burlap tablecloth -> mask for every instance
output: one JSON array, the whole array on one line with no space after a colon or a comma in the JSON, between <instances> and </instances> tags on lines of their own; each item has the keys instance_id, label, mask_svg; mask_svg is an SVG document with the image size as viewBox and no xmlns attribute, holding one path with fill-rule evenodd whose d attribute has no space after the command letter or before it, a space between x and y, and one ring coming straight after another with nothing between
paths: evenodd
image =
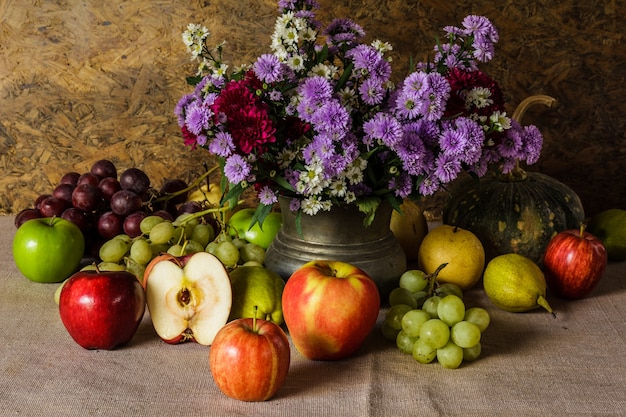
<instances>
[{"instance_id":1,"label":"burlap tablecloth","mask_svg":"<svg viewBox=\"0 0 626 417\"><path fill-rule=\"evenodd\" d=\"M483 336L483 355L479 360L450 371L435 363L427 365L419 364L382 338L378 325L355 357L337 362L315 362L305 359L292 347L292 363L286 383L272 400L264 403L244 403L224 397L213 382L208 365L209 347L194 344L168 345L157 338L147 313L131 344L114 351L87 351L75 344L62 325L53 296L57 285L32 283L20 274L12 260L13 216L0 217L0 416L232 416L516 416L614 416L626 414L626 263L611 263L603 279L590 298L573 302L549 298L557 313L557 319L540 310L522 314L507 313L492 306L479 287L466 294L468 303L488 308L493 323Z\"/></svg>"}]
</instances>

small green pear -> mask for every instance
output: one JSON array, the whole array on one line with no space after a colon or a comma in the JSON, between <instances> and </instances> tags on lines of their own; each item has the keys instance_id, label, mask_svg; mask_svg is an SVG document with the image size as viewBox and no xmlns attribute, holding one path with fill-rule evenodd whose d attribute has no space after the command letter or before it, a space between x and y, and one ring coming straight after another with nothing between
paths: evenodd
<instances>
[{"instance_id":1,"label":"small green pear","mask_svg":"<svg viewBox=\"0 0 626 417\"><path fill-rule=\"evenodd\" d=\"M603 211L593 216L586 227L586 231L597 237L601 240L607 251L608 259L615 261L622 261L626 260L626 210L614 208Z\"/></svg>"},{"instance_id":2,"label":"small green pear","mask_svg":"<svg viewBox=\"0 0 626 417\"><path fill-rule=\"evenodd\" d=\"M546 299L546 281L543 273L537 264L525 256L513 252L495 257L488 263L483 276L484 289L491 302L497 307L510 312L524 312L541 307L554 314Z\"/></svg>"},{"instance_id":3,"label":"small green pear","mask_svg":"<svg viewBox=\"0 0 626 417\"><path fill-rule=\"evenodd\" d=\"M255 317L271 321L280 326L284 321L282 307L282 294L285 283L279 275L272 271L262 266L239 266L229 273L232 289L232 305L229 320L233 320L239 318L251 318Z\"/></svg>"}]
</instances>

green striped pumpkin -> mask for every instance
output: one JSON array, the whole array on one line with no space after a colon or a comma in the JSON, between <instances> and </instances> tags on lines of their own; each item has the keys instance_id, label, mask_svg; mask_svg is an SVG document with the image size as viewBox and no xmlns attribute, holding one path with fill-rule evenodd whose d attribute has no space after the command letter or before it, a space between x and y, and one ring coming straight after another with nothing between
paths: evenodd
<instances>
[{"instance_id":1,"label":"green striped pumpkin","mask_svg":"<svg viewBox=\"0 0 626 417\"><path fill-rule=\"evenodd\" d=\"M548 243L553 236L566 229L578 229L584 220L584 210L578 195L567 186L552 177L536 172L526 172L519 167L514 174L508 176L493 174L479 179L469 178L457 184L443 210L443 222L472 231L481 241L485 249L487 261L498 255L509 253L517 253L523 255L542 265L543 254Z\"/></svg>"}]
</instances>

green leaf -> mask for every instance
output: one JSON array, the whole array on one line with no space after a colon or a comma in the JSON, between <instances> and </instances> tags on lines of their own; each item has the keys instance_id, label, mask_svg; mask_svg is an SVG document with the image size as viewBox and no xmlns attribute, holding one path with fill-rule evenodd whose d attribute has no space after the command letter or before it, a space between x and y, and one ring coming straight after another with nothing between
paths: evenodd
<instances>
[{"instance_id":1,"label":"green leaf","mask_svg":"<svg viewBox=\"0 0 626 417\"><path fill-rule=\"evenodd\" d=\"M338 81L336 86L335 91L339 91L342 87L343 88L349 78L352 74L352 71L354 66L352 62L350 62L345 68L341 76L341 77Z\"/></svg>"},{"instance_id":2,"label":"green leaf","mask_svg":"<svg viewBox=\"0 0 626 417\"><path fill-rule=\"evenodd\" d=\"M376 212L381 202L381 199L377 197L367 197L363 198L360 198L356 203L359 210L366 215L363 223L365 227L369 227L373 221L375 217Z\"/></svg>"},{"instance_id":3,"label":"green leaf","mask_svg":"<svg viewBox=\"0 0 626 417\"><path fill-rule=\"evenodd\" d=\"M256 209L253 215L249 227L249 231L258 221L261 232L262 230L263 223L267 215L271 212L272 206L268 205L259 204Z\"/></svg>"}]
</instances>

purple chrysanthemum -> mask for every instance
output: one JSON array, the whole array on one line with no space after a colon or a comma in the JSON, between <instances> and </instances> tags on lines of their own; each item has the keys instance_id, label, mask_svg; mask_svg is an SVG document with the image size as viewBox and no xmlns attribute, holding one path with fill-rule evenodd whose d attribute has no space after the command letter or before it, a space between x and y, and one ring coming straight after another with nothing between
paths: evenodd
<instances>
[{"instance_id":1,"label":"purple chrysanthemum","mask_svg":"<svg viewBox=\"0 0 626 417\"><path fill-rule=\"evenodd\" d=\"M283 79L285 72L283 68L283 64L275 54L262 54L253 65L253 69L257 77L262 81L269 84L280 81Z\"/></svg>"},{"instance_id":2,"label":"purple chrysanthemum","mask_svg":"<svg viewBox=\"0 0 626 417\"><path fill-rule=\"evenodd\" d=\"M229 156L226 161L224 167L224 173L230 183L237 184L247 179L247 178L251 171L251 167L249 163L241 155L236 154Z\"/></svg>"}]
</instances>

